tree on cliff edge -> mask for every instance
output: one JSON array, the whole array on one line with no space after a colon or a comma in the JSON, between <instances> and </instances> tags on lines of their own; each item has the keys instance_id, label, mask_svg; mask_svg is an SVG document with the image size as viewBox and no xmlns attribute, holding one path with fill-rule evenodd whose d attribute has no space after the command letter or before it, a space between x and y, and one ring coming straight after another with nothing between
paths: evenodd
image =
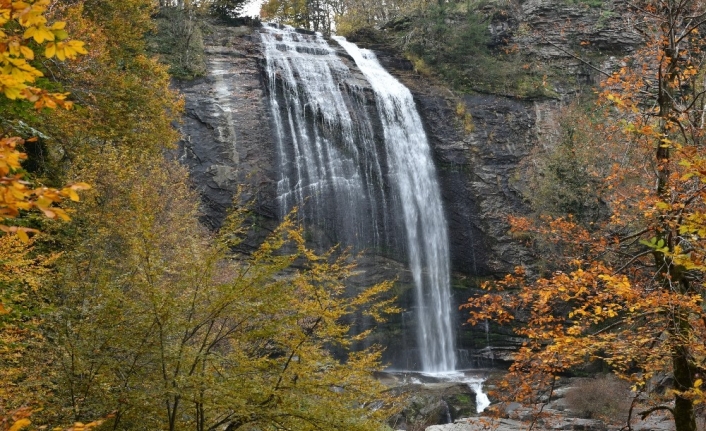
<instances>
[{"instance_id":1,"label":"tree on cliff edge","mask_svg":"<svg viewBox=\"0 0 706 431\"><path fill-rule=\"evenodd\" d=\"M706 22L706 2L702 0L637 0L628 2L631 12L630 23L645 37L645 47L625 60L625 65L605 82L598 103L609 112L610 123L603 126L606 139L594 153L599 157L621 154L603 180L610 216L597 225L581 226L572 217L553 218L539 224L526 218L512 219L513 228L553 246L560 254L544 257L554 262L556 271L544 278L529 277L522 269L487 288L499 291L474 298L465 306L472 309L470 323L489 318L505 324L521 315L522 323L516 332L526 340L516 357L509 376L501 389L508 397L532 403L551 391L557 375L587 361L602 360L620 377L632 382L639 396L656 377L671 373L673 383L664 396L650 394L650 405L631 412L645 418L655 411L670 411L678 431L696 431L695 406L706 401L702 388L706 372L706 310L704 306L706 259L706 159L704 77L704 41L700 33Z\"/></svg>"}]
</instances>

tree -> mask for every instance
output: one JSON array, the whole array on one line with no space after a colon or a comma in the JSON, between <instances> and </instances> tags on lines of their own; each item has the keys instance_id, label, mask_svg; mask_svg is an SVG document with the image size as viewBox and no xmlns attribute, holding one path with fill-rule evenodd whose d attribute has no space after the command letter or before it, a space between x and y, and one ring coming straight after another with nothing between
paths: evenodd
<instances>
[{"instance_id":1,"label":"tree","mask_svg":"<svg viewBox=\"0 0 706 431\"><path fill-rule=\"evenodd\" d=\"M245 3L245 0L213 0L209 8L209 12L215 16L227 19L231 18L235 18L241 12L243 7Z\"/></svg>"},{"instance_id":2,"label":"tree","mask_svg":"<svg viewBox=\"0 0 706 431\"><path fill-rule=\"evenodd\" d=\"M360 28L383 24L404 12L409 12L428 3L424 0L419 1L409 0L397 0L389 2L383 2L364 0L268 0L262 4L261 15L263 19L330 34L334 28L339 34L352 32Z\"/></svg>"},{"instance_id":3,"label":"tree","mask_svg":"<svg viewBox=\"0 0 706 431\"><path fill-rule=\"evenodd\" d=\"M23 1L1 0L0 6L0 90L9 100L26 100L33 103L35 109L63 107L69 109L73 104L66 100L67 93L51 93L33 84L44 74L30 62L35 59L35 51L44 48L44 57L50 59L55 57L60 60L73 59L79 54L86 54L83 41L68 40L68 33L64 30L66 23L59 20L48 26L47 9L50 0L33 0ZM0 231L17 233L24 240L28 239L27 232L36 231L25 227L7 226L5 220L19 217L20 210L39 209L46 217L68 219L65 211L52 205L66 198L77 201L79 197L76 191L87 189L88 185L82 182L62 189L42 187L31 187L26 174L22 169L21 162L28 157L18 148L25 142L20 137L0 137L0 217L4 220L0 225Z\"/></svg>"},{"instance_id":4,"label":"tree","mask_svg":"<svg viewBox=\"0 0 706 431\"><path fill-rule=\"evenodd\" d=\"M144 33L152 28L150 17L157 5L151 0L72 1L54 3L50 16L66 22L66 30L87 43L88 53L72 62L43 61L41 71L53 79L41 83L71 94L78 102L74 109L37 112L0 103L2 131L26 128L36 133L41 144L59 150L57 159L44 161L43 169L60 179L78 177L93 185L82 197L82 209L67 223L46 225L47 235L31 238L37 250L61 250L59 259L37 259L31 250L21 268L25 277L36 272L41 294L6 303L19 313L21 305L33 311L33 338L0 358L19 362L18 374L3 373L1 408L10 415L0 420L0 429L18 429L27 425L29 410L17 407L26 404L35 409L31 421L40 426L102 418L115 429L322 429L369 430L379 428L387 409L385 389L370 375L379 365L379 350L351 351L351 343L366 336L352 337L343 318L362 308L375 317L390 310L386 283L362 292L344 292L343 282L352 269L348 256L334 252L318 255L304 247L301 232L289 223L283 226L252 256L232 255L229 248L239 240L237 227L217 238L198 224L197 198L188 185L185 170L163 156L178 136L172 125L183 104L170 86L166 68L147 55ZM95 428L99 421L73 427L77 429ZM23 278L12 285L14 289L25 289Z\"/></svg>"},{"instance_id":5,"label":"tree","mask_svg":"<svg viewBox=\"0 0 706 431\"><path fill-rule=\"evenodd\" d=\"M96 179L94 167L100 164L104 147L119 148L123 158L112 168L121 170L126 165L138 166L149 158L163 157L162 151L177 139L171 123L179 112L179 99L168 87L169 79L163 67L144 55L143 36L138 30L149 26L150 0L139 2L100 2L90 12L105 12L93 21L81 2L51 3L40 1L0 1L0 16L3 22L0 44L0 61L9 61L1 71L3 83L15 85L14 98L0 97L0 133L2 144L0 163L0 215L9 226L3 227L29 243L22 245L12 236L2 238L3 275L0 279L0 337L3 370L0 382L0 410L4 415L16 411L15 423L30 411L17 407L41 408L51 392L53 374L47 372L48 356L41 353L50 344L46 338L46 313L56 305L50 301L55 288L56 254L70 249L82 231L73 223L54 224L25 216L24 211L35 207L48 217L67 219L70 210L68 200L79 200L76 191L89 188L86 183L78 183L61 189L32 185L38 183L66 184L69 178L80 178L92 182ZM20 163L31 158L21 148L24 141L57 155L33 161L34 170L27 172ZM94 192L88 194L85 209L90 212L101 197ZM36 230L25 227L38 225L47 234L29 239L25 233ZM90 224L91 215L81 214L78 218L87 231L97 226ZM43 109L73 105L67 98L67 89L79 103L71 109ZM68 32L89 43L90 51L80 42L67 39ZM9 417L3 417L1 426L11 426ZM110 14L129 18L135 22L128 23ZM35 421L46 421L41 414L34 413ZM62 209L53 206L63 199ZM28 73L24 76L9 66ZM26 141L14 135L34 138Z\"/></svg>"},{"instance_id":6,"label":"tree","mask_svg":"<svg viewBox=\"0 0 706 431\"><path fill-rule=\"evenodd\" d=\"M265 20L269 20L301 28L312 29L313 25L311 18L313 11L308 0L269 0L262 4L260 15Z\"/></svg>"},{"instance_id":7,"label":"tree","mask_svg":"<svg viewBox=\"0 0 706 431\"><path fill-rule=\"evenodd\" d=\"M28 400L37 394L24 392L39 379L22 361L28 349L41 343L42 337L37 328L41 319L39 315L46 305L42 292L43 282L49 271L48 266L54 257L39 257L34 253L28 233L38 230L19 225L8 226L10 221L16 222L22 211L36 209L49 218L69 219L67 211L54 205L65 199L79 201L77 191L90 189L86 183L77 183L61 189L32 185L33 178L20 165L29 156L21 150L25 140L17 136L7 136L7 130L0 131L0 230L17 236L0 235L0 254L2 258L2 273L0 279L0 361L2 368L0 375L0 407L4 414L0 418L1 429L18 430L30 425L31 408L21 408L5 416L8 407L19 400ZM3 104L21 105L22 101L30 102L34 110L62 108L70 109L73 103L66 100L68 93L49 92L36 83L45 75L36 61L40 56L48 60L55 58L62 61L87 53L81 41L69 40L64 20L48 25L48 0L33 0L21 1L1 0L0 5L0 88ZM26 386L16 385L21 380ZM42 56L36 53L43 49ZM34 137L26 142L38 139Z\"/></svg>"},{"instance_id":8,"label":"tree","mask_svg":"<svg viewBox=\"0 0 706 431\"><path fill-rule=\"evenodd\" d=\"M525 218L513 219L514 229L557 244L561 254L554 257L556 271L547 278L534 278L521 269L495 285L501 291L470 299L471 323L490 317L505 323L520 317L523 322L515 330L527 340L517 354L504 389L523 401L538 400L541 390L550 391L557 375L589 360L602 360L619 376L632 382L636 390L645 391L652 379L662 373L670 373L674 383L664 398L652 393L654 404L640 413L643 418L657 410L667 410L673 415L677 431L695 431L694 405L704 402L702 379L706 370L706 313L703 309L706 208L704 118L704 43L700 34L706 21L706 3L700 0L643 0L630 2L632 22L645 39L645 47L625 60L627 64L605 81L599 101L610 108L612 123L605 127L615 139L606 143L615 151L620 148L631 157L618 159L604 179L609 216L605 222L583 227L570 218L554 218L540 226Z\"/></svg>"},{"instance_id":9,"label":"tree","mask_svg":"<svg viewBox=\"0 0 706 431\"><path fill-rule=\"evenodd\" d=\"M160 0L158 5L162 8L172 8L191 11L206 11L218 17L227 19L231 18L235 18L242 9L246 2L246 0L202 0L198 1L182 0Z\"/></svg>"},{"instance_id":10,"label":"tree","mask_svg":"<svg viewBox=\"0 0 706 431\"><path fill-rule=\"evenodd\" d=\"M391 286L387 283L347 296L343 283L352 268L346 256L317 255L305 247L302 232L287 221L250 256L231 255L229 251L243 232L242 213L236 212L217 242L197 222L196 195L186 186L184 169L168 161L125 171L104 170L105 185L120 181L122 188L101 202L100 228L82 237L80 246L66 258L58 288L61 307L54 324L58 353L56 402L65 407L76 421L114 411L113 429L277 429L370 430L379 428L386 412L384 388L372 378L371 371L380 366L378 349L350 352L351 342L366 336L351 337L341 319L359 309L377 318L391 309L389 300L380 299ZM332 348L344 356L334 358Z\"/></svg>"}]
</instances>

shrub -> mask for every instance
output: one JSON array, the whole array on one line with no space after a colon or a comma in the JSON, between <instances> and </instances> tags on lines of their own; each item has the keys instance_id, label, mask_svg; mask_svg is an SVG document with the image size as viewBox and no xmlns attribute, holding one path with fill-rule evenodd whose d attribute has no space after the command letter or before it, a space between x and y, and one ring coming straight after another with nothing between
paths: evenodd
<instances>
[{"instance_id":1,"label":"shrub","mask_svg":"<svg viewBox=\"0 0 706 431\"><path fill-rule=\"evenodd\" d=\"M204 55L204 43L201 29L203 20L193 9L186 8L182 9L174 7L163 7L155 17L156 31L148 36L150 50L159 56L161 61L170 66L170 74L174 77L181 79L192 79L205 74L206 70Z\"/></svg>"},{"instance_id":2,"label":"shrub","mask_svg":"<svg viewBox=\"0 0 706 431\"><path fill-rule=\"evenodd\" d=\"M453 88L464 93L474 92L503 94L523 98L533 98L556 97L556 93L545 84L548 72L542 65L536 64L531 68L517 50L504 45L507 41L494 40L490 31L491 24L496 20L505 21L509 12L502 2L485 1L466 3L431 5L419 13L394 21L385 27L386 33L391 35L396 44L413 62L418 72L437 75Z\"/></svg>"},{"instance_id":3,"label":"shrub","mask_svg":"<svg viewBox=\"0 0 706 431\"><path fill-rule=\"evenodd\" d=\"M582 417L602 419L611 422L618 422L625 421L630 407L630 392L629 384L611 375L605 375L600 377L580 380L577 385L568 390L565 396L566 404L568 408Z\"/></svg>"}]
</instances>

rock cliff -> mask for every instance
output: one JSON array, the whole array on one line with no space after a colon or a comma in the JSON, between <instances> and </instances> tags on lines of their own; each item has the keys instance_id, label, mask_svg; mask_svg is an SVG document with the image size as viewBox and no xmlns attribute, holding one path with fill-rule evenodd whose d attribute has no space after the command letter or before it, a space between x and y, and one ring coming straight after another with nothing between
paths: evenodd
<instances>
[{"instance_id":1,"label":"rock cliff","mask_svg":"<svg viewBox=\"0 0 706 431\"><path fill-rule=\"evenodd\" d=\"M526 0L506 14L493 19L490 25L494 45L516 44L529 56L541 59L562 72L551 81L555 98L523 99L493 94L456 95L436 81L415 72L412 65L387 45L369 44L385 67L412 91L428 134L441 185L444 207L449 225L455 305L463 303L484 278L500 276L519 264L531 264L533 258L527 249L508 233L507 214L527 212L521 192L524 186L521 166L537 145L548 145L551 137L551 120L557 108L583 86L596 82L601 69L609 70L620 62L616 59L639 44L639 35L622 32L619 6L606 0L604 7L598 8L556 0ZM204 200L204 219L211 227L218 227L242 184L246 185L237 199L254 202L252 222L256 227L251 244L277 224L275 146L263 72L263 57L258 27L218 27L205 38L208 75L193 81L176 83L186 97L186 114L181 128L184 137L179 146L179 159L190 167L194 181ZM359 274L351 284L360 286L384 279L398 279L401 306L413 313L413 298L409 287L411 279L405 268L403 254L388 250L361 257ZM508 334L490 327L473 330L462 325L465 317L457 315L459 348L468 353L461 366L477 365L481 359L501 359L497 353L518 343ZM404 363L404 347L414 350L414 341L402 339L410 317L404 313L388 324L378 340L388 345L389 360L402 367L416 365ZM576 46L584 48L590 61L575 55ZM495 353L485 349L489 343L496 349Z\"/></svg>"}]
</instances>

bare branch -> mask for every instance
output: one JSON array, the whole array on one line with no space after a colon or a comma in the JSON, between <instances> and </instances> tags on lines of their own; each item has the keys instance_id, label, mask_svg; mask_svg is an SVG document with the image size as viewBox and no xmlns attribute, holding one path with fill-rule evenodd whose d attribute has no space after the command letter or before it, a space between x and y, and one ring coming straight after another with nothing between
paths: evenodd
<instances>
[{"instance_id":1,"label":"bare branch","mask_svg":"<svg viewBox=\"0 0 706 431\"><path fill-rule=\"evenodd\" d=\"M674 410L670 407L662 405L663 406L658 406L654 407L642 412L638 413L640 416L642 420L644 420L651 414L657 411L667 410L668 411L674 416L675 414Z\"/></svg>"},{"instance_id":2,"label":"bare branch","mask_svg":"<svg viewBox=\"0 0 706 431\"><path fill-rule=\"evenodd\" d=\"M556 44L550 41L542 36L542 40L547 43L551 45L562 52L581 62L585 64L594 70L608 77L612 76L611 74L595 66L589 62L570 52L565 50Z\"/></svg>"}]
</instances>

